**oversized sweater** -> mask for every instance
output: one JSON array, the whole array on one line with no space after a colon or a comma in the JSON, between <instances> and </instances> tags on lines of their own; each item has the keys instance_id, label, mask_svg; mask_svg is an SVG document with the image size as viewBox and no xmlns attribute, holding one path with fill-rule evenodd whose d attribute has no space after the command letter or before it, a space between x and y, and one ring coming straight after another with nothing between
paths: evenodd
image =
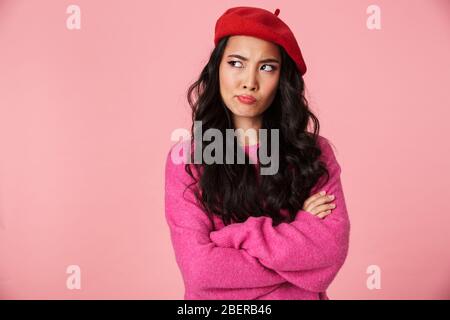
<instances>
[{"instance_id":1,"label":"oversized sweater","mask_svg":"<svg viewBox=\"0 0 450 320\"><path fill-rule=\"evenodd\" d=\"M292 300L305 299L328 300L327 289L344 263L348 253L350 224L340 177L341 168L329 143L324 137L319 136L319 145L322 151L321 157L327 166L330 175L329 180L322 188L318 189L325 176L322 177L311 191L311 195L323 190L335 196L334 202L336 206L329 215L322 219L305 210L298 210L294 221L273 226L271 217L249 217L245 222L232 224L225 226L220 218L214 215L214 225L198 204L192 191L185 187L194 181L185 171L185 163L175 164L170 155L174 147L180 148L185 141L172 146L166 158L165 175L165 216L169 227L176 260L181 272L185 287L184 300L205 299L277 300L286 299ZM256 157L258 145L244 147L251 158Z\"/></svg>"}]
</instances>

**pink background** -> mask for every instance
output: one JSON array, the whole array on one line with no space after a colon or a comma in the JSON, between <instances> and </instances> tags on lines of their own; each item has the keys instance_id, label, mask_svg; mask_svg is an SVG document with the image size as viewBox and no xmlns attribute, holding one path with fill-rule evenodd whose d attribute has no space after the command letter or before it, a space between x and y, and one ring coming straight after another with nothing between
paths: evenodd
<instances>
[{"instance_id":1,"label":"pink background","mask_svg":"<svg viewBox=\"0 0 450 320\"><path fill-rule=\"evenodd\" d=\"M171 144L170 133L177 128L189 128L190 114L185 95L188 86L197 78L213 47L214 22L227 8L240 5L260 6L271 11L280 8L280 17L292 28L302 49L308 68L305 78L310 105L321 121L321 134L331 139L337 149L336 155L343 169L342 179L352 227L350 252L346 263L328 292L331 299L450 299L450 144L448 140L450 133L450 2L446 0L246 1L86 1L49 1L0 0L0 299L91 299L95 298L182 299L184 291L181 275L176 264L164 215L164 160ZM81 269L81 290L69 290L66 286L66 267L77 264ZM366 9L371 3L381 7L381 30L368 30ZM68 30L66 9L72 3L81 7L81 30ZM369 290L366 284L370 264L381 268L381 289Z\"/></svg>"}]
</instances>

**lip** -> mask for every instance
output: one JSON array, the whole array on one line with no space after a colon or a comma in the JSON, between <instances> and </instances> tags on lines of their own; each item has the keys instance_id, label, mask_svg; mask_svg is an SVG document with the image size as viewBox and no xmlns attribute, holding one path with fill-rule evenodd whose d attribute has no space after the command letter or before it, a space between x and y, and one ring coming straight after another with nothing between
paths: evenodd
<instances>
[{"instance_id":1,"label":"lip","mask_svg":"<svg viewBox=\"0 0 450 320\"><path fill-rule=\"evenodd\" d=\"M247 104L252 104L256 102L256 98L252 97L254 96L246 95L238 95L237 97L240 102Z\"/></svg>"}]
</instances>

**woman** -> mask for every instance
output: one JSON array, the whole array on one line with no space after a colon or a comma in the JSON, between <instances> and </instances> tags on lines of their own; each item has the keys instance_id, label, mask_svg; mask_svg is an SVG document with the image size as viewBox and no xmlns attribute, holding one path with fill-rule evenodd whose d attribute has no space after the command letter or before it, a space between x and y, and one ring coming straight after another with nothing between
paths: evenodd
<instances>
[{"instance_id":1,"label":"woman","mask_svg":"<svg viewBox=\"0 0 450 320\"><path fill-rule=\"evenodd\" d=\"M251 135L237 134L220 142L233 140L248 160L253 159L256 163L199 163L192 161L176 164L172 158L182 148L191 161L195 152L206 150L208 144L193 140L181 142L171 148L166 161L165 210L175 254L185 285L185 299L328 299L326 290L344 263L348 252L350 225L340 178L341 169L327 140L319 134L319 121L309 109L304 94L303 75L307 69L295 38L287 25L278 18L279 9L272 13L261 8L238 7L227 10L217 21L215 31L215 48L199 79L189 89L188 100L192 108L193 122L201 122L203 129L213 128L226 136L226 129L261 129L276 130L279 134L276 142L280 168L272 175L262 175L256 169L264 165L257 158L263 142L259 134ZM236 150L224 145L225 153L215 150L215 157L226 159L227 153L236 158ZM273 152L273 140L263 146ZM313 123L313 133L306 130L311 119ZM193 125L191 131L193 137L196 133Z\"/></svg>"}]
</instances>

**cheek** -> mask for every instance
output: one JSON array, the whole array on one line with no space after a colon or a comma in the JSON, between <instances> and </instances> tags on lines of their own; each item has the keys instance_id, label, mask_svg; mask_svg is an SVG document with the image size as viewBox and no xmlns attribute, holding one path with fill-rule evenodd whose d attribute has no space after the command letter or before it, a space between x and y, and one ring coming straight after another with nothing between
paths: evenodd
<instances>
[{"instance_id":1,"label":"cheek","mask_svg":"<svg viewBox=\"0 0 450 320\"><path fill-rule=\"evenodd\" d=\"M274 79L271 79L264 83L264 90L267 94L265 98L271 102L276 94L278 86L278 78Z\"/></svg>"},{"instance_id":2,"label":"cheek","mask_svg":"<svg viewBox=\"0 0 450 320\"><path fill-rule=\"evenodd\" d=\"M234 86L235 81L232 75L230 72L224 71L220 74L220 83L221 89L223 92L227 92L231 90Z\"/></svg>"}]
</instances>

